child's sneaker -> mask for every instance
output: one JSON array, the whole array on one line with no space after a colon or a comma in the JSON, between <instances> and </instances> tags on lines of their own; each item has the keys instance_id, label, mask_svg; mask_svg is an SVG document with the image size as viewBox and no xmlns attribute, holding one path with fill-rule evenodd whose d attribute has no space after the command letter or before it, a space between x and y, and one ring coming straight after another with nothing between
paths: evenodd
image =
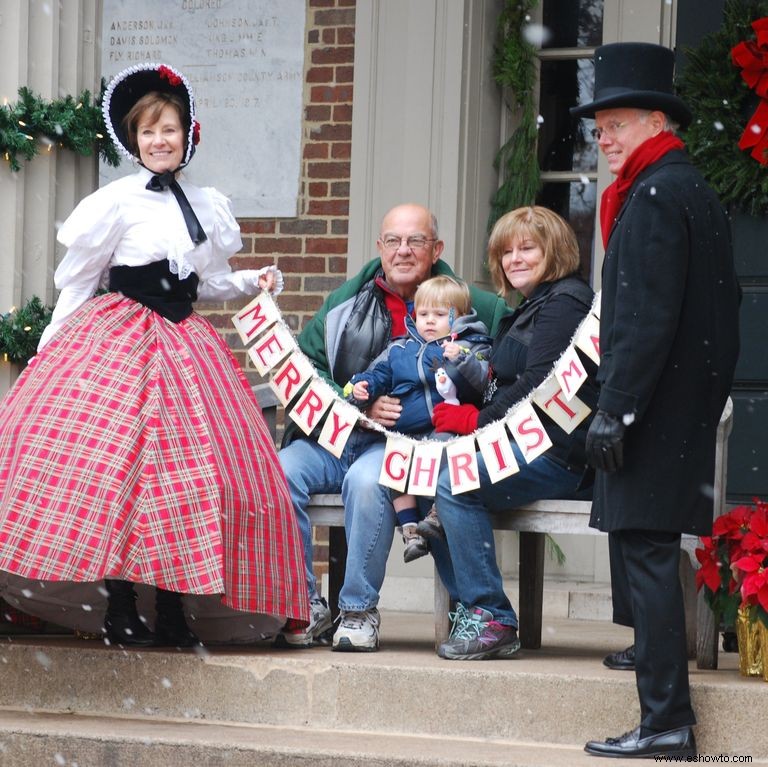
<instances>
[{"instance_id":1,"label":"child's sneaker","mask_svg":"<svg viewBox=\"0 0 768 767\"><path fill-rule=\"evenodd\" d=\"M513 655L521 648L516 628L502 624L494 620L492 615L489 611L476 607L471 613L469 619L465 619L462 624L456 627L452 637L440 646L437 654L441 657L454 660L481 660L493 658L505 658Z\"/></svg>"},{"instance_id":2,"label":"child's sneaker","mask_svg":"<svg viewBox=\"0 0 768 767\"><path fill-rule=\"evenodd\" d=\"M419 534L416 524L407 524L402 526L402 535L405 546L404 551L404 561L408 563L426 555L428 552L428 545L426 540Z\"/></svg>"},{"instance_id":3,"label":"child's sneaker","mask_svg":"<svg viewBox=\"0 0 768 767\"><path fill-rule=\"evenodd\" d=\"M342 611L339 618L339 625L333 637L332 651L360 651L371 652L379 649L379 632L380 618L377 608L361 611Z\"/></svg>"},{"instance_id":4,"label":"child's sneaker","mask_svg":"<svg viewBox=\"0 0 768 767\"><path fill-rule=\"evenodd\" d=\"M439 519L436 507L433 505L425 518L420 521L417 526L418 531L423 537L428 538L446 539L445 531Z\"/></svg>"},{"instance_id":5,"label":"child's sneaker","mask_svg":"<svg viewBox=\"0 0 768 767\"><path fill-rule=\"evenodd\" d=\"M326 600L318 596L310 599L311 619L309 625L305 627L301 626L300 622L289 618L275 640L275 646L298 649L311 647L318 644L328 644L328 641L322 636L331 628L333 623L330 609L327 604Z\"/></svg>"}]
</instances>

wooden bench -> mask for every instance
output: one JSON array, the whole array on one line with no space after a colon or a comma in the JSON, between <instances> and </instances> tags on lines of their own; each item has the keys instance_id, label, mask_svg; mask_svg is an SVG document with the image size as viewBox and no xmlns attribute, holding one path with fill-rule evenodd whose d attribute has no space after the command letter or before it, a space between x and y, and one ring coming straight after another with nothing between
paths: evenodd
<instances>
[{"instance_id":1,"label":"wooden bench","mask_svg":"<svg viewBox=\"0 0 768 767\"><path fill-rule=\"evenodd\" d=\"M541 646L545 550L546 535L570 534L601 535L599 531L589 527L591 501L545 500L493 515L494 529L519 532L519 582L518 609L521 645L525 648L536 649ZM694 553L698 539L693 536L683 536L682 548L689 556L681 558L680 574L685 597L687 637L690 657L696 657L698 668L717 669L718 631L713 614L701 595L697 595L694 572L697 565ZM338 613L338 595L343 584L347 550L344 526L344 509L339 494L319 494L311 497L307 510L313 526L327 526L329 530L329 602L335 618ZM725 494L727 463L727 445L732 426L732 404L730 398L722 415L717 434L716 465L714 481L715 517L725 512ZM435 571L434 589L435 647L446 639L450 630L448 613L450 608L448 593ZM277 399L267 384L253 387L270 429L275 435Z\"/></svg>"}]
</instances>

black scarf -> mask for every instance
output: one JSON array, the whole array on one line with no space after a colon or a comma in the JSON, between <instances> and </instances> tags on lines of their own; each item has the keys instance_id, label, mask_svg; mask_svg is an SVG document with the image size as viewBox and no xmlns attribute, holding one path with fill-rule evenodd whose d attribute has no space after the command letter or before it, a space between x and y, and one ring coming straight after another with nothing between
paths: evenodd
<instances>
[{"instance_id":1,"label":"black scarf","mask_svg":"<svg viewBox=\"0 0 768 767\"><path fill-rule=\"evenodd\" d=\"M146 185L146 189L160 193L169 187L176 198L183 215L189 234L194 244L198 245L208 239L190 204L177 181L173 171L166 171L161 174L154 174Z\"/></svg>"}]
</instances>

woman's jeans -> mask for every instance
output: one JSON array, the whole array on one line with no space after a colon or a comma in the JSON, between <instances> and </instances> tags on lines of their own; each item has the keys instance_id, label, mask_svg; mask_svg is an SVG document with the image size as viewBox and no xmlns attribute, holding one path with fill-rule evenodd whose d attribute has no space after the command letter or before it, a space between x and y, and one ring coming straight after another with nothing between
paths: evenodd
<instances>
[{"instance_id":1,"label":"woman's jeans","mask_svg":"<svg viewBox=\"0 0 768 767\"><path fill-rule=\"evenodd\" d=\"M544 454L527 464L516 444L510 443L520 469L517 473L492 485L482 455L477 453L480 489L456 495L451 493L448 469L445 465L440 474L435 501L439 518L445 530L450 554L450 563L440 557L436 557L436 564L442 580L455 586L460 602L467 608L482 608L490 612L498 623L518 627L517 616L504 592L502 577L496 561L492 516L493 512L511 509L539 500L551 498L574 499L590 498L591 491L577 491L583 472L570 470Z\"/></svg>"}]
</instances>

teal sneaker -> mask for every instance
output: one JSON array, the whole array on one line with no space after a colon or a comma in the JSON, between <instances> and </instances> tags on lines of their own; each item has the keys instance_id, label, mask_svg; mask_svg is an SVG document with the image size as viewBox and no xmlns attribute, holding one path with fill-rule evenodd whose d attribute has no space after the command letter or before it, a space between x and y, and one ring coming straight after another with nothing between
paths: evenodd
<instances>
[{"instance_id":1,"label":"teal sneaker","mask_svg":"<svg viewBox=\"0 0 768 767\"><path fill-rule=\"evenodd\" d=\"M437 652L440 657L451 660L480 660L511 657L521 648L516 628L504 625L494 620L490 611L475 607L472 611L467 610L463 620L456 620L448 641L442 644Z\"/></svg>"},{"instance_id":2,"label":"teal sneaker","mask_svg":"<svg viewBox=\"0 0 768 767\"><path fill-rule=\"evenodd\" d=\"M451 627L449 635L449 640L454 638L457 632L463 630L464 623L471 618L471 611L460 602L457 602L455 612L449 612L449 619L451 623Z\"/></svg>"}]
</instances>

